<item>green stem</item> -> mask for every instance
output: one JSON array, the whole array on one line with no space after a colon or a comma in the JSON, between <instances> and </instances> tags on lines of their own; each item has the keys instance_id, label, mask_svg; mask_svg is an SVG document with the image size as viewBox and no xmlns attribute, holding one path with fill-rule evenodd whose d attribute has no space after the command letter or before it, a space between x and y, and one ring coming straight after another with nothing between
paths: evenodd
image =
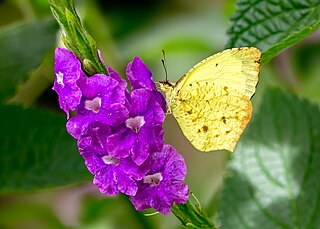
<instances>
[{"instance_id":1,"label":"green stem","mask_svg":"<svg viewBox=\"0 0 320 229\"><path fill-rule=\"evenodd\" d=\"M203 209L200 208L200 206L196 206L196 207L191 204L189 200L184 204L175 204L172 209L172 213L176 216L185 227L190 228L209 228L213 229L216 228L215 226L208 217Z\"/></svg>"},{"instance_id":2,"label":"green stem","mask_svg":"<svg viewBox=\"0 0 320 229\"><path fill-rule=\"evenodd\" d=\"M75 9L74 0L49 0L49 1L53 15L59 24L62 30L61 38L68 49L72 50L76 55L81 62L83 70L90 76L96 73L100 73L109 74L105 66L101 61L99 57L98 52L97 45L95 41L86 30L83 25Z\"/></svg>"}]
</instances>

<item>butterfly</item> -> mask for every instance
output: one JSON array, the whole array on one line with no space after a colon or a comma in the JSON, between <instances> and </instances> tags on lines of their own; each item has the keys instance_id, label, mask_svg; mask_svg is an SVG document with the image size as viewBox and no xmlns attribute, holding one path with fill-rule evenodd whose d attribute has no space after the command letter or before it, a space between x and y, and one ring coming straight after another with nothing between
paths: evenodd
<instances>
[{"instance_id":1,"label":"butterfly","mask_svg":"<svg viewBox=\"0 0 320 229\"><path fill-rule=\"evenodd\" d=\"M252 114L252 109L251 98L254 94L257 85L260 68L261 53L258 48L250 47L237 48L227 49L209 57L200 62L193 67L182 77L175 83L168 81L159 82L161 90L165 93L168 107L168 112L173 114L181 128L183 133L195 148L201 151L225 150L234 151L236 144L248 123Z\"/></svg>"}]
</instances>

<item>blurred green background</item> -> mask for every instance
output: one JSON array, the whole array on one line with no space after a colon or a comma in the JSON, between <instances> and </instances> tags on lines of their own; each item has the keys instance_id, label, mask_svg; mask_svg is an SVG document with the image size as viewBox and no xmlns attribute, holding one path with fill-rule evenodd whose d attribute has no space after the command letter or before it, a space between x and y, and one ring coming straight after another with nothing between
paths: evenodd
<instances>
[{"instance_id":1,"label":"blurred green background","mask_svg":"<svg viewBox=\"0 0 320 229\"><path fill-rule=\"evenodd\" d=\"M226 32L229 26L228 21L235 8L235 0L198 0L127 1L79 0L76 4L78 12L90 34L95 38L107 64L124 76L127 63L136 55L140 56L153 72L155 81L163 80L165 76L161 60L162 56L161 49L165 50L169 80L176 81L194 65L206 57L224 49L227 39ZM179 221L172 215L165 217L161 215L146 217L140 212L136 212L126 197L107 198L99 194L96 188L89 182L51 189L5 194L0 195L0 228L153 228L179 228ZM5 63L13 62L12 66L20 66L14 69L28 75L16 88L10 89L14 91L13 96L5 99L6 103L19 104L25 107L35 107L62 114L57 103L57 97L51 88L54 77L53 70L53 52L55 47L61 45L58 28L55 24L45 35L41 33L24 34L21 28L17 33L18 39L12 39L9 44L22 49L13 56L0 55L0 62ZM259 84L256 95L253 99L254 113L259 109L259 102L265 87L270 86L280 87L320 103L319 78L320 66L320 30L310 37L297 45L281 53L278 57L262 67ZM213 215L217 206L226 162L228 156L226 152L204 153L197 152L184 137L173 118L168 116L165 123L166 142L173 145L185 158L188 169L186 181L191 191L196 195L203 207L207 209L209 214ZM2 34L18 25L40 21L53 20L48 2L44 0L1 0L0 5L0 22ZM33 39L32 45L23 44L24 36ZM75 158L79 159L78 151L74 150ZM0 90L6 90L6 85L2 84ZM30 58L21 57L27 52ZM42 47L42 55L39 54L39 47ZM35 57L40 55L36 64ZM1 113L1 120L5 118ZM61 124L61 129L66 128ZM4 42L0 46L4 48ZM22 59L26 61L19 63Z\"/></svg>"}]
</instances>

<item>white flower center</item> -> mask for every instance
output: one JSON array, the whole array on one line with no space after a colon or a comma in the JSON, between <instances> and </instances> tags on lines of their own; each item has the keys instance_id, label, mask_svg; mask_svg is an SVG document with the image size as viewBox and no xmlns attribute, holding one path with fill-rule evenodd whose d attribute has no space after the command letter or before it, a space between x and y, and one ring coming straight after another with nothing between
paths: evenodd
<instances>
[{"instance_id":1,"label":"white flower center","mask_svg":"<svg viewBox=\"0 0 320 229\"><path fill-rule=\"evenodd\" d=\"M125 123L126 123L126 126L131 129L135 132L138 133L140 129L145 123L145 121L143 116L137 116L133 118L128 118Z\"/></svg>"},{"instance_id":2,"label":"white flower center","mask_svg":"<svg viewBox=\"0 0 320 229\"><path fill-rule=\"evenodd\" d=\"M162 180L163 178L161 174L162 173L157 173L150 175L146 175L144 178L144 183L150 184L151 187L157 186Z\"/></svg>"},{"instance_id":3,"label":"white flower center","mask_svg":"<svg viewBox=\"0 0 320 229\"><path fill-rule=\"evenodd\" d=\"M64 74L63 73L59 71L60 72L56 73L56 80L57 78L56 82L61 85L64 86L63 80Z\"/></svg>"},{"instance_id":4,"label":"white flower center","mask_svg":"<svg viewBox=\"0 0 320 229\"><path fill-rule=\"evenodd\" d=\"M120 162L120 160L111 156L105 155L107 156L104 156L101 158L105 164L109 165L113 164L111 165L118 165Z\"/></svg>"},{"instance_id":5,"label":"white flower center","mask_svg":"<svg viewBox=\"0 0 320 229\"><path fill-rule=\"evenodd\" d=\"M98 113L100 109L101 105L101 98L97 97L92 100L86 100L85 103L85 109L89 110L95 113Z\"/></svg>"}]
</instances>

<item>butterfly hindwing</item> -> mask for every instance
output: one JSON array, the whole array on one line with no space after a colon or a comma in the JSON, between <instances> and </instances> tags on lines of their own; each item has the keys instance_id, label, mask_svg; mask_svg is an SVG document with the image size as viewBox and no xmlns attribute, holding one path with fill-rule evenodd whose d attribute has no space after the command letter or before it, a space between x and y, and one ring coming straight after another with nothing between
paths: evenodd
<instances>
[{"instance_id":1,"label":"butterfly hindwing","mask_svg":"<svg viewBox=\"0 0 320 229\"><path fill-rule=\"evenodd\" d=\"M172 104L172 111L180 126L184 134L194 147L202 151L207 151L225 149L233 151L236 143L251 117L251 104L247 97L234 90L229 88L226 86L222 87L214 84L210 85L206 82L198 82L186 86L182 88L174 104Z\"/></svg>"}]
</instances>

